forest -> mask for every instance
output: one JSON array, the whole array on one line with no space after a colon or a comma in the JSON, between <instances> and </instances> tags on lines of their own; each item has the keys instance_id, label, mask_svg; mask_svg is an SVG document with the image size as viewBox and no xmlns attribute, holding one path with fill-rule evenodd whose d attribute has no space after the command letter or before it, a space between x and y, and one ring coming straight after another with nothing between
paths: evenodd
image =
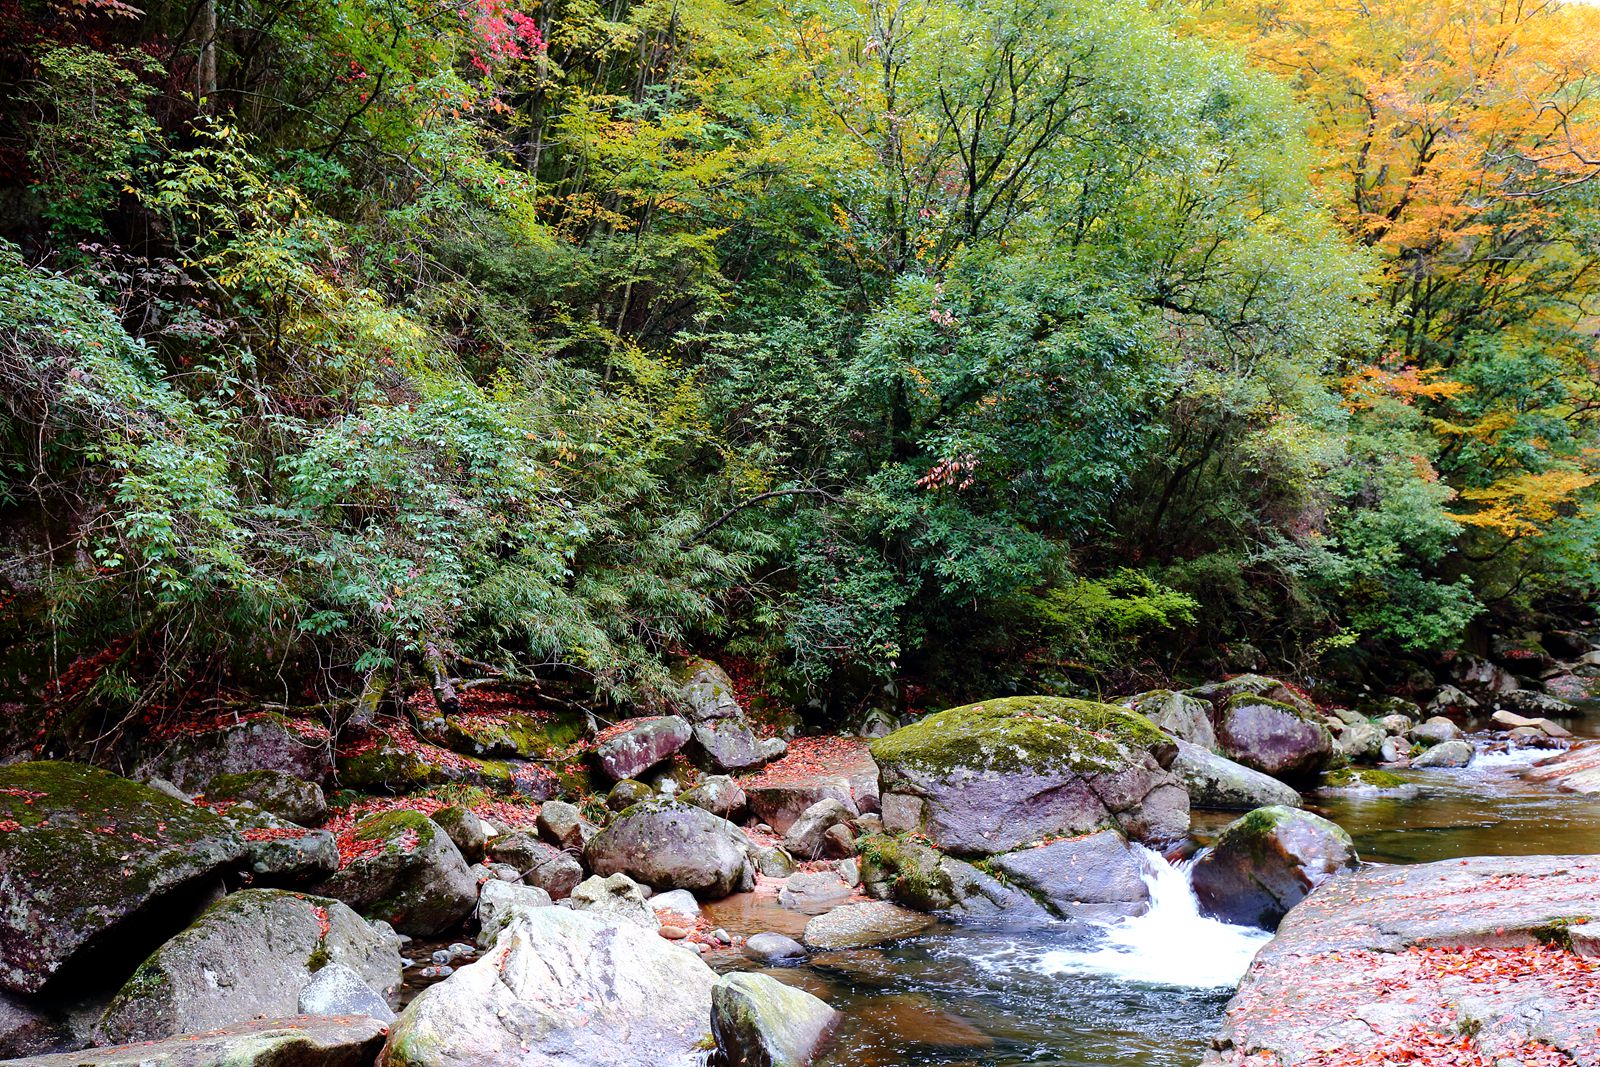
<instances>
[{"instance_id":1,"label":"forest","mask_svg":"<svg viewBox=\"0 0 1600 1067\"><path fill-rule=\"evenodd\" d=\"M827 723L998 692L1102 692L1136 679L1271 667L1308 679L1387 673L1528 621L1581 617L1600 580L1598 294L1600 290L1600 10L1564 3L1086 2L1079 0L199 0L17 0L1 8L0 234L0 502L6 691L98 718L223 691L314 703L398 679L494 674L628 707L658 703L671 655L715 650L745 682Z\"/></svg>"}]
</instances>

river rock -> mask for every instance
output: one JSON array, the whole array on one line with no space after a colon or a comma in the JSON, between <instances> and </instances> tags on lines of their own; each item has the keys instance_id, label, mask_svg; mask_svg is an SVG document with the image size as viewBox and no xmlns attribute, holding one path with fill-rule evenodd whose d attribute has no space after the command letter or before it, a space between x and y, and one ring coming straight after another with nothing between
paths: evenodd
<instances>
[{"instance_id":1,"label":"river rock","mask_svg":"<svg viewBox=\"0 0 1600 1067\"><path fill-rule=\"evenodd\" d=\"M1337 738L1335 746L1338 754L1353 762L1374 762L1381 758L1382 744L1387 735L1386 731L1376 725L1363 721L1358 723L1346 724Z\"/></svg>"},{"instance_id":2,"label":"river rock","mask_svg":"<svg viewBox=\"0 0 1600 1067\"><path fill-rule=\"evenodd\" d=\"M298 999L298 1012L305 1015L326 1016L364 1015L386 1023L394 1022L395 1015L384 997L378 993L360 973L340 963L328 963L315 973L300 992Z\"/></svg>"},{"instance_id":3,"label":"river rock","mask_svg":"<svg viewBox=\"0 0 1600 1067\"><path fill-rule=\"evenodd\" d=\"M1178 741L1178 755L1170 769L1188 791L1191 807L1218 810L1249 810L1275 804L1291 807L1301 807L1301 797L1294 788L1274 778L1195 745Z\"/></svg>"},{"instance_id":4,"label":"river rock","mask_svg":"<svg viewBox=\"0 0 1600 1067\"><path fill-rule=\"evenodd\" d=\"M800 962L806 959L807 951L801 943L785 935L772 932L762 932L749 937L744 946L745 955L758 962L769 964L787 964Z\"/></svg>"},{"instance_id":5,"label":"river rock","mask_svg":"<svg viewBox=\"0 0 1600 1067\"><path fill-rule=\"evenodd\" d=\"M1410 723L1420 722L1425 716L1423 708L1415 702L1398 696L1391 695L1376 699L1362 706L1370 718L1379 719L1392 716L1405 718Z\"/></svg>"},{"instance_id":6,"label":"river rock","mask_svg":"<svg viewBox=\"0 0 1600 1067\"><path fill-rule=\"evenodd\" d=\"M1560 754L1542 759L1523 773L1525 777L1534 781L1554 782L1562 790L1585 794L1600 794L1600 741L1580 743Z\"/></svg>"},{"instance_id":7,"label":"river rock","mask_svg":"<svg viewBox=\"0 0 1600 1067\"><path fill-rule=\"evenodd\" d=\"M1375 725L1379 726L1387 736L1403 736L1408 735L1414 724L1414 720L1402 715L1390 714L1375 720Z\"/></svg>"},{"instance_id":8,"label":"river rock","mask_svg":"<svg viewBox=\"0 0 1600 1067\"><path fill-rule=\"evenodd\" d=\"M628 876L619 873L604 877L596 875L587 879L574 890L570 901L572 909L589 913L607 922L636 925L653 931L659 929L661 922L643 888Z\"/></svg>"},{"instance_id":9,"label":"river rock","mask_svg":"<svg viewBox=\"0 0 1600 1067\"><path fill-rule=\"evenodd\" d=\"M236 717L145 741L134 774L139 778L161 777L192 793L200 792L215 776L270 770L318 784L330 778L333 767L330 733L324 724L273 712L240 712Z\"/></svg>"},{"instance_id":10,"label":"river rock","mask_svg":"<svg viewBox=\"0 0 1600 1067\"><path fill-rule=\"evenodd\" d=\"M429 818L443 830L468 864L481 862L485 858L488 834L483 822L473 811L458 805L454 805L434 811Z\"/></svg>"},{"instance_id":11,"label":"river rock","mask_svg":"<svg viewBox=\"0 0 1600 1067\"><path fill-rule=\"evenodd\" d=\"M205 800L212 802L246 802L283 820L305 827L317 827L327 818L326 798L320 785L276 770L256 770L241 773L217 775L207 782L204 789Z\"/></svg>"},{"instance_id":12,"label":"river rock","mask_svg":"<svg viewBox=\"0 0 1600 1067\"><path fill-rule=\"evenodd\" d=\"M598 831L597 827L583 816L577 807L564 801L548 801L542 805L537 818L538 831L544 840L555 847L571 853L579 854Z\"/></svg>"},{"instance_id":13,"label":"river rock","mask_svg":"<svg viewBox=\"0 0 1600 1067\"><path fill-rule=\"evenodd\" d=\"M738 827L699 808L665 799L645 802L628 809L592 839L585 853L589 868L599 875L625 874L656 889L686 888L702 899L717 899L754 886L754 870L748 855L748 841Z\"/></svg>"},{"instance_id":14,"label":"river rock","mask_svg":"<svg viewBox=\"0 0 1600 1067\"><path fill-rule=\"evenodd\" d=\"M177 800L144 785L84 765L43 760L0 768L0 989L23 993L38 993L64 966L120 938L123 950L142 954L189 918L218 875L244 857L246 844L229 822L208 810Z\"/></svg>"},{"instance_id":15,"label":"river rock","mask_svg":"<svg viewBox=\"0 0 1600 1067\"><path fill-rule=\"evenodd\" d=\"M1467 767L1475 758L1475 749L1469 742L1462 740L1450 740L1437 744L1411 759L1412 768L1444 768L1453 769Z\"/></svg>"},{"instance_id":16,"label":"river rock","mask_svg":"<svg viewBox=\"0 0 1600 1067\"><path fill-rule=\"evenodd\" d=\"M635 804L654 796L656 791L644 782L630 779L615 783L608 793L605 801L607 809L613 812L621 812Z\"/></svg>"},{"instance_id":17,"label":"river rock","mask_svg":"<svg viewBox=\"0 0 1600 1067\"><path fill-rule=\"evenodd\" d=\"M1447 654L1445 658L1445 669L1456 685L1469 693L1492 698L1518 689L1518 682L1509 672L1485 659L1472 654L1459 651Z\"/></svg>"},{"instance_id":18,"label":"river rock","mask_svg":"<svg viewBox=\"0 0 1600 1067\"><path fill-rule=\"evenodd\" d=\"M459 851L440 826L414 811L396 811L373 815L359 822L348 834L356 853L345 857L342 869L318 888L318 892L344 901L369 918L385 920L401 933L416 936L432 936L457 926L476 906L478 887Z\"/></svg>"},{"instance_id":19,"label":"river rock","mask_svg":"<svg viewBox=\"0 0 1600 1067\"><path fill-rule=\"evenodd\" d=\"M784 837L784 847L792 855L803 861L815 860L827 855L836 857L853 854L853 850L841 853L827 839L828 831L849 822L855 814L836 799L826 798L809 807L789 828Z\"/></svg>"},{"instance_id":20,"label":"river rock","mask_svg":"<svg viewBox=\"0 0 1600 1067\"><path fill-rule=\"evenodd\" d=\"M936 847L962 856L1004 853L1049 835L1080 834L1114 825L1139 840L1164 841L1181 837L1188 831L1188 793L1168 768L1177 755L1176 744L1142 717L1113 705L1051 697L1011 697L939 712L871 744L882 775L884 824L889 830L923 832Z\"/></svg>"},{"instance_id":21,"label":"river rock","mask_svg":"<svg viewBox=\"0 0 1600 1067\"><path fill-rule=\"evenodd\" d=\"M1480 703L1454 685L1447 684L1439 687L1429 702L1426 711L1432 715L1462 714L1478 708Z\"/></svg>"},{"instance_id":22,"label":"river rock","mask_svg":"<svg viewBox=\"0 0 1600 1067\"><path fill-rule=\"evenodd\" d=\"M321 967L334 962L351 968L370 986L389 994L400 987L401 961L395 946L340 901L277 890L253 889L229 895L206 911L195 924L162 946L139 967L106 1009L97 1031L104 1042L117 1043L157 1040L181 1033L214 1029L264 1017L296 1015L299 994Z\"/></svg>"},{"instance_id":23,"label":"river rock","mask_svg":"<svg viewBox=\"0 0 1600 1067\"><path fill-rule=\"evenodd\" d=\"M673 666L671 674L684 715L692 723L702 723L731 718L743 718L743 710L737 698L732 680L720 666L710 660L694 657L680 661Z\"/></svg>"},{"instance_id":24,"label":"river rock","mask_svg":"<svg viewBox=\"0 0 1600 1067\"><path fill-rule=\"evenodd\" d=\"M1228 922L1274 929L1285 914L1313 889L1338 873L1355 868L1358 861L1350 836L1336 824L1310 813L1285 807L1269 806L1252 812L1229 825L1192 868L1191 881L1204 913Z\"/></svg>"},{"instance_id":25,"label":"river rock","mask_svg":"<svg viewBox=\"0 0 1600 1067\"><path fill-rule=\"evenodd\" d=\"M1593 915L1600 856L1488 856L1412 865L1380 866L1341 875L1318 888L1284 920L1273 940L1263 947L1226 1011L1225 1023L1205 1061L1209 1067L1265 1063L1351 1062L1358 1063L1432 1062L1431 1048L1420 1060L1411 1051L1438 1033L1440 1020L1449 1020L1443 1045L1452 1061L1476 1064L1533 1062L1531 1053L1568 1063L1594 1063L1600 1052L1600 1011L1586 985L1574 986L1574 973L1584 961L1573 961L1562 934L1573 916Z\"/></svg>"},{"instance_id":26,"label":"river rock","mask_svg":"<svg viewBox=\"0 0 1600 1067\"><path fill-rule=\"evenodd\" d=\"M480 948L491 947L502 930L522 911L552 906L553 902L548 892L540 888L516 882L495 879L482 884L477 904L477 916L480 928L477 941Z\"/></svg>"},{"instance_id":27,"label":"river rock","mask_svg":"<svg viewBox=\"0 0 1600 1067\"><path fill-rule=\"evenodd\" d=\"M836 799L855 815L879 812L879 768L871 755L868 742L857 739L829 738L796 738L785 758L764 768L759 775L741 780L751 814L782 835L805 810L826 797Z\"/></svg>"},{"instance_id":28,"label":"river rock","mask_svg":"<svg viewBox=\"0 0 1600 1067\"><path fill-rule=\"evenodd\" d=\"M691 725L679 716L653 716L623 721L602 734L595 750L595 757L602 771L612 780L632 779L674 754L686 744L692 735Z\"/></svg>"},{"instance_id":29,"label":"river rock","mask_svg":"<svg viewBox=\"0 0 1600 1067\"><path fill-rule=\"evenodd\" d=\"M1442 717L1436 716L1412 728L1408 736L1413 743L1430 746L1449 741L1459 740L1463 735L1462 730L1450 720Z\"/></svg>"},{"instance_id":30,"label":"river rock","mask_svg":"<svg viewBox=\"0 0 1600 1067\"><path fill-rule=\"evenodd\" d=\"M1230 698L1217 712L1217 732L1219 747L1224 755L1248 767L1279 778L1302 779L1318 774L1330 764L1334 749L1331 733L1315 716L1294 705L1248 693L1240 693Z\"/></svg>"},{"instance_id":31,"label":"river rock","mask_svg":"<svg viewBox=\"0 0 1600 1067\"><path fill-rule=\"evenodd\" d=\"M339 854L334 834L326 830L310 830L255 808L246 801L228 809L227 818L239 829L247 847L246 864L256 884L266 886L295 886L312 884L333 875L338 870Z\"/></svg>"},{"instance_id":32,"label":"river rock","mask_svg":"<svg viewBox=\"0 0 1600 1067\"><path fill-rule=\"evenodd\" d=\"M1122 699L1117 702L1150 720L1152 724L1180 740L1207 750L1216 751L1217 739L1211 719L1212 707L1207 701L1188 693L1175 692L1171 690L1155 690Z\"/></svg>"},{"instance_id":33,"label":"river rock","mask_svg":"<svg viewBox=\"0 0 1600 1067\"><path fill-rule=\"evenodd\" d=\"M744 813L747 802L745 792L733 778L723 775L710 775L701 780L698 785L682 794L681 801L706 810L724 819L735 820Z\"/></svg>"},{"instance_id":34,"label":"river rock","mask_svg":"<svg viewBox=\"0 0 1600 1067\"><path fill-rule=\"evenodd\" d=\"M638 926L609 923L592 915L559 907L520 914L502 933L493 950L421 993L394 1024L378 1063L388 1067L689 1067L709 1035L712 990L717 976L695 955Z\"/></svg>"},{"instance_id":35,"label":"river rock","mask_svg":"<svg viewBox=\"0 0 1600 1067\"><path fill-rule=\"evenodd\" d=\"M545 889L555 899L565 898L584 879L583 867L574 857L526 832L517 832L498 836L488 846L488 856L496 862L509 864L521 871L523 880L529 884Z\"/></svg>"},{"instance_id":36,"label":"river rock","mask_svg":"<svg viewBox=\"0 0 1600 1067\"><path fill-rule=\"evenodd\" d=\"M849 883L835 870L798 872L788 877L778 891L778 901L781 906L810 915L816 915L838 906L852 897L854 892Z\"/></svg>"},{"instance_id":37,"label":"river rock","mask_svg":"<svg viewBox=\"0 0 1600 1067\"><path fill-rule=\"evenodd\" d=\"M1209 683L1184 691L1189 695L1206 701L1212 705L1214 717L1234 696L1246 695L1259 697L1292 706L1303 715L1312 716L1316 711L1314 704L1299 690L1274 677L1250 673L1245 673L1220 681Z\"/></svg>"},{"instance_id":38,"label":"river rock","mask_svg":"<svg viewBox=\"0 0 1600 1067\"><path fill-rule=\"evenodd\" d=\"M698 764L718 773L745 771L780 757L788 746L782 739L761 739L745 721L738 719L726 719L720 721L696 724L692 728L690 752Z\"/></svg>"},{"instance_id":39,"label":"river rock","mask_svg":"<svg viewBox=\"0 0 1600 1067\"><path fill-rule=\"evenodd\" d=\"M202 1033L190 1033L160 1041L35 1057L15 1062L17 1067L225 1067L368 1067L383 1045L386 1026L381 1020L365 1016L295 1016L250 1022Z\"/></svg>"},{"instance_id":40,"label":"river rock","mask_svg":"<svg viewBox=\"0 0 1600 1067\"><path fill-rule=\"evenodd\" d=\"M882 901L873 901L844 906L814 917L807 923L803 936L804 945L814 949L830 950L856 948L900 940L921 933L933 924L933 920L924 914Z\"/></svg>"},{"instance_id":41,"label":"river rock","mask_svg":"<svg viewBox=\"0 0 1600 1067\"><path fill-rule=\"evenodd\" d=\"M760 973L731 973L719 979L712 991L711 1027L716 1044L718 1067L805 1067L842 1016L819 998Z\"/></svg>"},{"instance_id":42,"label":"river rock","mask_svg":"<svg viewBox=\"0 0 1600 1067\"><path fill-rule=\"evenodd\" d=\"M1513 692L1501 693L1495 698L1494 703L1497 708L1535 717L1547 717L1551 716L1568 717L1573 716L1577 710L1573 704L1550 695L1529 690L1518 690Z\"/></svg>"},{"instance_id":43,"label":"river rock","mask_svg":"<svg viewBox=\"0 0 1600 1067\"><path fill-rule=\"evenodd\" d=\"M1411 744L1406 738L1399 736L1391 736L1386 738L1380 749L1380 761L1386 764L1398 764L1410 762Z\"/></svg>"},{"instance_id":44,"label":"river rock","mask_svg":"<svg viewBox=\"0 0 1600 1067\"><path fill-rule=\"evenodd\" d=\"M1023 849L993 858L990 863L1010 883L1032 894L1058 916L1069 919L1106 920L1143 914L1148 908L1150 898L1142 864L1119 832L1107 830L1079 838L1060 841L1039 847Z\"/></svg>"},{"instance_id":45,"label":"river rock","mask_svg":"<svg viewBox=\"0 0 1600 1067\"><path fill-rule=\"evenodd\" d=\"M533 761L518 759L482 759L455 752L416 739L405 724L385 723L381 732L340 751L339 778L342 787L373 793L403 795L446 786L474 787L496 793L524 796L541 802L555 795L559 784L553 773Z\"/></svg>"}]
</instances>

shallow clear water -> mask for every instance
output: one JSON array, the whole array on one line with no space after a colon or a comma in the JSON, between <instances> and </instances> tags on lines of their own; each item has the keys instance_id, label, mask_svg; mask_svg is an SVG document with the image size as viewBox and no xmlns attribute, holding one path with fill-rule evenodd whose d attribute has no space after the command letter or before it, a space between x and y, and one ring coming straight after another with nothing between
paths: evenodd
<instances>
[{"instance_id":1,"label":"shallow clear water","mask_svg":"<svg viewBox=\"0 0 1600 1067\"><path fill-rule=\"evenodd\" d=\"M993 1067L1191 1067L1199 1061L1235 983L1266 936L1199 917L1182 872L1151 856L1149 877L1156 906L1144 917L1104 926L1065 923L1023 930L976 926L942 926L919 938L882 948L820 954L802 967L770 970L775 976L813 991L846 1014L821 1067L883 1067L967 1063ZM1477 854L1523 854L1600 851L1600 798L1579 797L1520 780L1516 770L1543 753L1488 754L1467 770L1402 772L1416 790L1404 799L1353 795L1310 797L1307 805L1347 827L1364 859L1380 862L1418 862ZM743 935L769 929L798 936L807 917L748 895L712 907L713 920ZM1600 734L1600 715L1565 723L1580 737ZM1197 818L1196 834L1205 839L1233 818ZM750 967L733 955L711 961L720 968Z\"/></svg>"}]
</instances>

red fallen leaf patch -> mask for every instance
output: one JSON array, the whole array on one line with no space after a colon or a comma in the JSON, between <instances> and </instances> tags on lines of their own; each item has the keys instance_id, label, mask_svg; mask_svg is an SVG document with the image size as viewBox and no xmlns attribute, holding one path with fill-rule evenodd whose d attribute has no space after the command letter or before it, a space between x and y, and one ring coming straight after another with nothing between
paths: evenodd
<instances>
[{"instance_id":1,"label":"red fallen leaf patch","mask_svg":"<svg viewBox=\"0 0 1600 1067\"><path fill-rule=\"evenodd\" d=\"M793 738L784 757L766 766L756 773L738 779L745 788L801 782L825 775L846 773L862 765L868 757L868 742L859 738L818 736Z\"/></svg>"}]
</instances>

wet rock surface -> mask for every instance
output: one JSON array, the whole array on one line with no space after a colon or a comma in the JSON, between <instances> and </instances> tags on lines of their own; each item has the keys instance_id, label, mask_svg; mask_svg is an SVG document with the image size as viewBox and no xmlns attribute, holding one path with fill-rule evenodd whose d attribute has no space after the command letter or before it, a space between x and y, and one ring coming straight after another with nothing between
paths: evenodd
<instances>
[{"instance_id":1,"label":"wet rock surface","mask_svg":"<svg viewBox=\"0 0 1600 1067\"><path fill-rule=\"evenodd\" d=\"M1578 1064L1600 1063L1600 967L1583 938L1570 935L1576 917L1591 915L1600 896L1600 857L1594 856L1474 857L1411 866L1371 868L1337 877L1320 887L1285 919L1276 938L1261 950L1232 1002L1207 1064L1295 1064L1337 1052L1338 1062L1444 1062L1443 1053L1467 1063L1548 1062L1551 1049Z\"/></svg>"},{"instance_id":2,"label":"wet rock surface","mask_svg":"<svg viewBox=\"0 0 1600 1067\"><path fill-rule=\"evenodd\" d=\"M630 807L591 840L585 852L588 867L597 875L623 874L657 889L686 889L703 899L715 899L752 886L755 872L748 854L748 841L737 827L703 809L667 800L652 800Z\"/></svg>"},{"instance_id":3,"label":"wet rock surface","mask_svg":"<svg viewBox=\"0 0 1600 1067\"><path fill-rule=\"evenodd\" d=\"M368 1016L298 1017L256 1021L206 1032L189 1034L160 1041L43 1056L17 1061L30 1067L292 1067L369 1067L384 1042L385 1024Z\"/></svg>"},{"instance_id":4,"label":"wet rock surface","mask_svg":"<svg viewBox=\"0 0 1600 1067\"><path fill-rule=\"evenodd\" d=\"M1310 813L1284 807L1271 806L1258 809L1229 825L1192 869L1192 885L1204 912L1228 922L1271 929L1315 887L1357 864L1355 849L1348 834L1335 823Z\"/></svg>"},{"instance_id":5,"label":"wet rock surface","mask_svg":"<svg viewBox=\"0 0 1600 1067\"><path fill-rule=\"evenodd\" d=\"M1010 885L1027 891L1061 918L1107 920L1141 914L1148 908L1149 896L1141 864L1121 834L1115 831L1105 831L1087 836L1017 851L993 858L992 865Z\"/></svg>"}]
</instances>

